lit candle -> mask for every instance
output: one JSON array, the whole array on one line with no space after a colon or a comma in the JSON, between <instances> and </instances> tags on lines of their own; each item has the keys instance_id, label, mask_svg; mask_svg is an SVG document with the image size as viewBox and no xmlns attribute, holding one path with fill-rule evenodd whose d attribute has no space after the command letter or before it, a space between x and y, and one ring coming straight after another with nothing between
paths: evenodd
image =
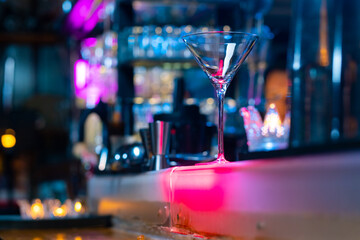
<instances>
[{"instance_id":1,"label":"lit candle","mask_svg":"<svg viewBox=\"0 0 360 240\"><path fill-rule=\"evenodd\" d=\"M270 104L269 108L265 116L265 117L262 129L262 135L265 136L274 135L279 138L284 135L284 129L282 125L282 123L277 110L276 109L275 104L271 103L273 104Z\"/></svg>"},{"instance_id":2,"label":"lit candle","mask_svg":"<svg viewBox=\"0 0 360 240\"><path fill-rule=\"evenodd\" d=\"M61 218L66 216L67 214L67 209L66 205L62 205L61 207L58 207L54 209L53 213L54 217L59 217Z\"/></svg>"},{"instance_id":3,"label":"lit candle","mask_svg":"<svg viewBox=\"0 0 360 240\"><path fill-rule=\"evenodd\" d=\"M35 202L31 205L31 212L30 212L32 219L40 219L44 218L44 212L43 203L42 205L41 200L37 199L33 201Z\"/></svg>"},{"instance_id":4,"label":"lit candle","mask_svg":"<svg viewBox=\"0 0 360 240\"><path fill-rule=\"evenodd\" d=\"M82 210L82 206L81 202L77 201L74 205L74 208L75 212L80 213Z\"/></svg>"}]
</instances>

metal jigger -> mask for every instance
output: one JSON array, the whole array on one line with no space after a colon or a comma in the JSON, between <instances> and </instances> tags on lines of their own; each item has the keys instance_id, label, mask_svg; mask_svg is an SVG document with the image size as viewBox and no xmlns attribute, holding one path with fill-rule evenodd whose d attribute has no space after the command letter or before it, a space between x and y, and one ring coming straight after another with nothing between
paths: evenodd
<instances>
[{"instance_id":1,"label":"metal jigger","mask_svg":"<svg viewBox=\"0 0 360 240\"><path fill-rule=\"evenodd\" d=\"M168 152L169 148L169 146L170 124L167 122L159 121L155 121L157 122L149 123L150 134L151 136L151 141L153 156L150 163L150 170L157 170L155 171L162 169L169 167L168 166L167 160L165 156Z\"/></svg>"}]
</instances>

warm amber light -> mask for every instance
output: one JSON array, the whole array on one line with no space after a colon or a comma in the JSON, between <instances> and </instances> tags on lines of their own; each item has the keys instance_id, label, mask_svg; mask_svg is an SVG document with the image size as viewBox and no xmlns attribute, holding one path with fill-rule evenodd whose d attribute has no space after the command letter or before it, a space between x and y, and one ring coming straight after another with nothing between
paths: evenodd
<instances>
[{"instance_id":1,"label":"warm amber light","mask_svg":"<svg viewBox=\"0 0 360 240\"><path fill-rule=\"evenodd\" d=\"M214 99L212 98L208 98L206 101L207 104L209 105L213 105L214 103Z\"/></svg>"},{"instance_id":2,"label":"warm amber light","mask_svg":"<svg viewBox=\"0 0 360 240\"><path fill-rule=\"evenodd\" d=\"M282 125L282 123L278 112L274 103L271 103L269 107L268 112L266 113L263 125L262 129L261 127L263 137L264 136L266 136L269 134L274 134L277 136L275 137L280 137L284 135L284 128Z\"/></svg>"},{"instance_id":3,"label":"warm amber light","mask_svg":"<svg viewBox=\"0 0 360 240\"><path fill-rule=\"evenodd\" d=\"M80 212L82 209L82 204L80 202L76 202L74 205L74 209L76 212Z\"/></svg>"},{"instance_id":4,"label":"warm amber light","mask_svg":"<svg viewBox=\"0 0 360 240\"><path fill-rule=\"evenodd\" d=\"M193 105L195 103L195 99L193 98L187 98L185 101L187 105Z\"/></svg>"},{"instance_id":5,"label":"warm amber light","mask_svg":"<svg viewBox=\"0 0 360 240\"><path fill-rule=\"evenodd\" d=\"M4 148L10 148L14 147L16 143L15 132L15 131L11 129L7 129L5 132L5 134L1 136L1 142Z\"/></svg>"},{"instance_id":6,"label":"warm amber light","mask_svg":"<svg viewBox=\"0 0 360 240\"><path fill-rule=\"evenodd\" d=\"M56 235L56 240L65 240L66 235L61 233L60 233Z\"/></svg>"},{"instance_id":7,"label":"warm amber light","mask_svg":"<svg viewBox=\"0 0 360 240\"><path fill-rule=\"evenodd\" d=\"M144 101L144 99L140 97L135 97L134 99L134 103L137 104L142 104Z\"/></svg>"},{"instance_id":8,"label":"warm amber light","mask_svg":"<svg viewBox=\"0 0 360 240\"><path fill-rule=\"evenodd\" d=\"M44 209L42 204L40 200L35 200L35 204L34 202L31 206L31 212L30 212L32 219L42 219L44 216Z\"/></svg>"},{"instance_id":9,"label":"warm amber light","mask_svg":"<svg viewBox=\"0 0 360 240\"><path fill-rule=\"evenodd\" d=\"M53 211L53 215L56 217L65 217L67 213L66 205L65 207L64 205L62 206L57 208Z\"/></svg>"}]
</instances>

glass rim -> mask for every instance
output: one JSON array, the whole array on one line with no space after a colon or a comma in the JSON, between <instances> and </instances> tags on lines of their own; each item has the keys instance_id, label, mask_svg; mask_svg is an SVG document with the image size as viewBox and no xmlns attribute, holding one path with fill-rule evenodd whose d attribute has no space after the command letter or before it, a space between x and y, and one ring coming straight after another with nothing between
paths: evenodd
<instances>
[{"instance_id":1,"label":"glass rim","mask_svg":"<svg viewBox=\"0 0 360 240\"><path fill-rule=\"evenodd\" d=\"M245 32L237 31L203 31L205 32L200 32L187 34L182 36L182 39L185 40L185 38L192 37L190 36L203 35L219 33L223 33L235 35L237 34L241 35L248 36L256 38L260 38L259 37L257 34Z\"/></svg>"}]
</instances>

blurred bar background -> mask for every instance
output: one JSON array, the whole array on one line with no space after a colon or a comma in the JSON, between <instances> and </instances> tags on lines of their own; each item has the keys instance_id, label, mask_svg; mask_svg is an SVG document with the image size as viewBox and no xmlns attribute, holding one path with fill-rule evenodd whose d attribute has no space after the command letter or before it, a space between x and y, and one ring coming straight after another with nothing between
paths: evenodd
<instances>
[{"instance_id":1,"label":"blurred bar background","mask_svg":"<svg viewBox=\"0 0 360 240\"><path fill-rule=\"evenodd\" d=\"M360 2L348 0L224 0L171 1L95 0L0 0L0 214L19 214L18 199L57 199L61 200L86 198L88 181L95 175L113 175L150 171L154 156L148 124L157 120L170 122L168 149L165 150L168 166L185 166L212 160L216 154L216 112L215 93L207 77L197 65L181 39L184 34L206 31L244 31L259 34L260 40L230 85L225 102L225 154L228 161L236 161L323 152L359 148L360 132L360 78L358 74L360 38L358 33Z\"/></svg>"}]
</instances>

